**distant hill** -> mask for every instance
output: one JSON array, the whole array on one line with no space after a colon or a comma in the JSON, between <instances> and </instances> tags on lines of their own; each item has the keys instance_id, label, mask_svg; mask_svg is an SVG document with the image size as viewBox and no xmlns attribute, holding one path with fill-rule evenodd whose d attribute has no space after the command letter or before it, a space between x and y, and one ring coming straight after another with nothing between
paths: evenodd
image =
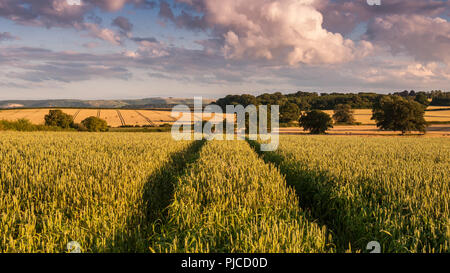
<instances>
[{"instance_id":1,"label":"distant hill","mask_svg":"<svg viewBox=\"0 0 450 273\"><path fill-rule=\"evenodd\" d=\"M185 105L193 105L193 99L179 98L164 98L157 97L153 98L149 98L130 100L72 100L68 99L54 100L10 100L0 101L0 109L25 108L97 108L107 108L130 109L157 108L170 108L176 105L182 104ZM213 102L213 100L208 100L204 99L204 105Z\"/></svg>"}]
</instances>

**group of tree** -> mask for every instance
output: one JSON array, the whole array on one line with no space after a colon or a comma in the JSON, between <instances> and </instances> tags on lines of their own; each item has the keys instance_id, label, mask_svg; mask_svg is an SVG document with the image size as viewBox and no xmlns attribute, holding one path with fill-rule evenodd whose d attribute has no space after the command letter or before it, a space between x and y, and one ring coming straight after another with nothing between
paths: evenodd
<instances>
[{"instance_id":1,"label":"group of tree","mask_svg":"<svg viewBox=\"0 0 450 273\"><path fill-rule=\"evenodd\" d=\"M425 133L428 125L424 118L425 112L425 106L413 99L400 96L386 96L381 98L374 104L372 120L375 120L378 128L382 130L399 131L403 134L413 131L417 131ZM309 131L313 134L324 134L328 129L333 128L333 122L331 117L325 112L318 110L312 110L302 114L299 120L299 124L305 131ZM344 105L340 104L336 108L334 112L333 118L336 122L350 124L354 123L353 111L349 105Z\"/></svg>"},{"instance_id":2,"label":"group of tree","mask_svg":"<svg viewBox=\"0 0 450 273\"><path fill-rule=\"evenodd\" d=\"M347 104L356 109L370 108L377 99L383 95L372 93L344 94L334 93L329 94L325 93L320 94L313 92L304 92L300 91L295 93L285 95L279 92L271 94L267 93L257 96L247 94L241 95L229 95L216 101L216 104L225 109L226 105L240 105L247 106L251 104L256 105L279 105L282 107L287 104L294 104L302 111L310 110L314 109L319 110L332 110L339 104ZM291 107L287 107L289 110Z\"/></svg>"},{"instance_id":3,"label":"group of tree","mask_svg":"<svg viewBox=\"0 0 450 273\"><path fill-rule=\"evenodd\" d=\"M79 131L102 132L108 131L108 126L106 121L97 117L93 116L87 118L83 120L80 124L76 123L71 115L67 114L60 110L50 110L48 115L44 117L46 126L57 127L64 129L71 129L69 128L75 129Z\"/></svg>"},{"instance_id":4,"label":"group of tree","mask_svg":"<svg viewBox=\"0 0 450 273\"><path fill-rule=\"evenodd\" d=\"M425 107L431 105L450 106L450 92L443 92L439 90L428 92L418 91L410 90L387 95L372 93L343 94L339 93L328 93L304 92L300 91L295 93L285 95L280 92L270 94L266 93L258 96L254 96L249 94L239 95L229 95L214 102L225 110L227 105L241 105L245 106L252 105L280 105L280 122L287 123L297 121L302 111L317 110L334 110L343 105L352 109L373 109L382 98L394 96L398 96L410 100L416 101ZM340 119L337 115L336 118Z\"/></svg>"}]
</instances>

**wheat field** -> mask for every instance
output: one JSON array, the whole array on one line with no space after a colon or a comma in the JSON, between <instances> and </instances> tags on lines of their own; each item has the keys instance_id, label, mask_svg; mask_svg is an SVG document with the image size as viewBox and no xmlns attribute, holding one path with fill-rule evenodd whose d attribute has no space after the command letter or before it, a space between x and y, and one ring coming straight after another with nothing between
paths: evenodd
<instances>
[{"instance_id":1,"label":"wheat field","mask_svg":"<svg viewBox=\"0 0 450 273\"><path fill-rule=\"evenodd\" d=\"M176 142L168 135L143 135L130 133L86 134L62 133L25 133L1 132L0 137L0 215L0 252L65 252L68 241L78 241L81 245L83 252L124 252L145 251L148 247L148 235L146 221L148 208L152 206L145 202L144 190L149 181L150 177L170 162L170 155L187 147L190 142Z\"/></svg>"},{"instance_id":2,"label":"wheat field","mask_svg":"<svg viewBox=\"0 0 450 273\"><path fill-rule=\"evenodd\" d=\"M431 106L426 109L431 110L436 110L434 111L426 111L424 117L427 122L450 122L450 108L447 110L443 110L435 111L438 109L447 109L447 107L439 107ZM354 109L354 117L356 122L360 122L364 125L374 125L377 123L373 120L371 120L372 116L372 109ZM331 116L334 114L334 110L325 110L325 112Z\"/></svg>"},{"instance_id":3,"label":"wheat field","mask_svg":"<svg viewBox=\"0 0 450 273\"><path fill-rule=\"evenodd\" d=\"M233 141L174 141L169 134L46 132L1 132L0 140L0 252L67 252L67 242L78 241L83 252L242 252L246 253L267 252L315 252L364 252L369 241L379 241L383 252L450 252L450 176L450 140L446 138L388 137L379 138L326 136L280 136L280 148L274 152L260 152L257 142Z\"/></svg>"},{"instance_id":4,"label":"wheat field","mask_svg":"<svg viewBox=\"0 0 450 273\"><path fill-rule=\"evenodd\" d=\"M172 111L150 110L96 109L60 109L64 112L73 116L74 118L74 122L79 123L88 117L93 116L99 117L107 121L107 122L110 127L130 126L139 126L156 125L156 126L169 123L173 123L179 119L182 122L190 122L190 120L194 120L194 114L183 114L180 112L175 112L176 117L172 117ZM13 121L24 118L29 120L34 124L44 124L44 118L51 109L12 109L10 110L0 110L0 120L4 120ZM200 117L196 116L196 118L207 120L213 119L215 121L226 119L233 119L233 115L222 114L222 115L219 114L212 117Z\"/></svg>"},{"instance_id":5,"label":"wheat field","mask_svg":"<svg viewBox=\"0 0 450 273\"><path fill-rule=\"evenodd\" d=\"M97 116L107 121L109 127L132 126L141 126L169 124L174 122L179 118L171 116L171 111L151 110L137 110L93 109L60 109L64 112L73 116L76 123L79 123L86 118L92 116ZM10 110L0 110L0 120L6 120L13 121L24 118L29 120L35 124L44 124L44 117L50 109L12 109ZM425 114L425 120L429 122L450 122L450 107L447 111L445 107L439 107L431 106L427 109L436 111L427 111ZM355 120L365 125L375 125L375 121L371 120L372 114L372 109L355 109L354 114ZM232 115L224 114L212 117L216 121L226 119L233 119ZM334 110L325 110L326 113L332 116ZM189 120L184 116L181 121L186 122ZM204 120L209 120L211 117L205 117ZM194 119L193 113L190 120ZM180 112L177 116L181 116Z\"/></svg>"},{"instance_id":6,"label":"wheat field","mask_svg":"<svg viewBox=\"0 0 450 273\"><path fill-rule=\"evenodd\" d=\"M450 246L450 140L446 138L404 138L388 137L384 138L303 136L282 136L279 150L275 155L265 154L266 159L277 164L290 184L298 191L301 205L309 208L315 216L321 219L333 233L336 245L342 252L350 243L352 250L362 250L369 239L373 239L380 242L385 252L450 252Z\"/></svg>"}]
</instances>

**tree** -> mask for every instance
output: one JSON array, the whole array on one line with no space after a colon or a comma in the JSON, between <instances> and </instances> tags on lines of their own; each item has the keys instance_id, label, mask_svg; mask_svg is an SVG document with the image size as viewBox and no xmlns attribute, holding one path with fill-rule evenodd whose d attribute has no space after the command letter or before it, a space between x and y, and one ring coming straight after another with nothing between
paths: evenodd
<instances>
[{"instance_id":1,"label":"tree","mask_svg":"<svg viewBox=\"0 0 450 273\"><path fill-rule=\"evenodd\" d=\"M430 103L428 99L428 97L425 93L421 92L416 95L414 100L419 103L423 105L426 109Z\"/></svg>"},{"instance_id":2,"label":"tree","mask_svg":"<svg viewBox=\"0 0 450 273\"><path fill-rule=\"evenodd\" d=\"M108 126L106 121L97 117L91 116L82 121L81 123L88 131L93 132L104 132L108 131Z\"/></svg>"},{"instance_id":3,"label":"tree","mask_svg":"<svg viewBox=\"0 0 450 273\"><path fill-rule=\"evenodd\" d=\"M326 113L318 110L313 110L304 114L300 117L299 122L300 126L304 128L305 131L309 130L312 134L324 134L329 128L333 128L332 118Z\"/></svg>"},{"instance_id":4,"label":"tree","mask_svg":"<svg viewBox=\"0 0 450 273\"><path fill-rule=\"evenodd\" d=\"M401 131L403 135L408 132L415 131L426 132L427 123L424 118L425 108L419 103L415 101L403 98L399 96L390 96L381 98L379 102L374 105L372 120L376 121L378 127L382 130L386 130Z\"/></svg>"},{"instance_id":5,"label":"tree","mask_svg":"<svg viewBox=\"0 0 450 273\"><path fill-rule=\"evenodd\" d=\"M285 123L286 123L298 120L299 116L300 116L301 112L299 108L296 104L288 102L289 103L286 103L280 107L280 122Z\"/></svg>"},{"instance_id":6,"label":"tree","mask_svg":"<svg viewBox=\"0 0 450 273\"><path fill-rule=\"evenodd\" d=\"M350 105L346 104L338 104L335 109L334 112L333 118L336 122L340 123L353 124L355 123L355 119L353 115L354 111L352 110Z\"/></svg>"},{"instance_id":7,"label":"tree","mask_svg":"<svg viewBox=\"0 0 450 273\"><path fill-rule=\"evenodd\" d=\"M67 129L73 126L73 118L72 116L65 113L60 110L50 110L48 115L44 116L45 121L45 125L59 127Z\"/></svg>"},{"instance_id":8,"label":"tree","mask_svg":"<svg viewBox=\"0 0 450 273\"><path fill-rule=\"evenodd\" d=\"M228 105L242 105L245 107L249 105L258 105L258 101L255 96L246 94L242 95L229 95L216 101L217 106L218 104L225 112L227 104Z\"/></svg>"},{"instance_id":9,"label":"tree","mask_svg":"<svg viewBox=\"0 0 450 273\"><path fill-rule=\"evenodd\" d=\"M450 106L450 92L434 91L432 91L432 100L431 105L436 106Z\"/></svg>"}]
</instances>

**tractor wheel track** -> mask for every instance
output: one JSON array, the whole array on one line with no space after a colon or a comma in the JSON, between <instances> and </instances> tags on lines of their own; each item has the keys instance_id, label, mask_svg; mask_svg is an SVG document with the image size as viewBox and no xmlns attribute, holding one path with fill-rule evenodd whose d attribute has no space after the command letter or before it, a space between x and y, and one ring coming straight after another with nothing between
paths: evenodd
<instances>
[{"instance_id":1,"label":"tractor wheel track","mask_svg":"<svg viewBox=\"0 0 450 273\"><path fill-rule=\"evenodd\" d=\"M139 112L140 111L135 110L136 113L142 117L152 126L156 126L157 125L146 116Z\"/></svg>"},{"instance_id":2,"label":"tractor wheel track","mask_svg":"<svg viewBox=\"0 0 450 273\"><path fill-rule=\"evenodd\" d=\"M116 110L119 118L122 124L122 126L123 126L127 125L125 123L125 121L122 115L119 110Z\"/></svg>"},{"instance_id":3,"label":"tractor wheel track","mask_svg":"<svg viewBox=\"0 0 450 273\"><path fill-rule=\"evenodd\" d=\"M75 120L81 111L81 109L77 110L73 116L73 120L75 121Z\"/></svg>"}]
</instances>

